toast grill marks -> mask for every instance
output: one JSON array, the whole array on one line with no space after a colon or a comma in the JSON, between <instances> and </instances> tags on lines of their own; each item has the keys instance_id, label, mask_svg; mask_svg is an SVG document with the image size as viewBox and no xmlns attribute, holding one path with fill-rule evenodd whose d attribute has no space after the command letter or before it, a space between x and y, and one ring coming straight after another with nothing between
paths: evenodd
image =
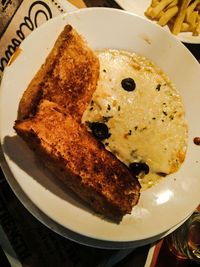
<instances>
[{"instance_id":1,"label":"toast grill marks","mask_svg":"<svg viewBox=\"0 0 200 267\"><path fill-rule=\"evenodd\" d=\"M97 57L82 38L70 25L66 25L64 29L58 38L53 48L44 63L27 88L23 95L19 105L18 115L18 119L27 118L34 115L37 106L41 99L47 99L56 103L57 103L64 108L66 112L70 114L80 121L83 113L95 90L99 74L99 61Z\"/></svg>"},{"instance_id":2,"label":"toast grill marks","mask_svg":"<svg viewBox=\"0 0 200 267\"><path fill-rule=\"evenodd\" d=\"M121 220L122 216L131 212L132 208L138 201L139 197L140 185L136 178L133 177L127 167L117 159L111 153L104 149L103 145L92 137L83 125L79 123L71 116L64 114L57 104L44 100L38 108L37 114L33 118L22 121L17 121L14 127L17 132L35 152L48 168L52 171L54 175L70 188L81 198L89 204L93 209L99 213L116 220Z\"/></svg>"}]
</instances>

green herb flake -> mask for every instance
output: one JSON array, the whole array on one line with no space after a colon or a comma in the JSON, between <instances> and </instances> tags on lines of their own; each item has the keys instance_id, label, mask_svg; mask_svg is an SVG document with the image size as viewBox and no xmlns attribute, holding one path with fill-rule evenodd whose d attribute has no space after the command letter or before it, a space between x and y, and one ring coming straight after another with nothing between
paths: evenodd
<instances>
[{"instance_id":1,"label":"green herb flake","mask_svg":"<svg viewBox=\"0 0 200 267\"><path fill-rule=\"evenodd\" d=\"M103 116L102 119L103 122L108 122L109 120L110 119L114 117L112 116Z\"/></svg>"},{"instance_id":2,"label":"green herb flake","mask_svg":"<svg viewBox=\"0 0 200 267\"><path fill-rule=\"evenodd\" d=\"M158 84L156 87L156 90L159 91L160 91L161 85L162 84Z\"/></svg>"},{"instance_id":3,"label":"green herb flake","mask_svg":"<svg viewBox=\"0 0 200 267\"><path fill-rule=\"evenodd\" d=\"M110 104L108 104L107 109L107 110L111 110L111 108Z\"/></svg>"},{"instance_id":4,"label":"green herb flake","mask_svg":"<svg viewBox=\"0 0 200 267\"><path fill-rule=\"evenodd\" d=\"M130 154L131 157L135 157L135 155L137 151L137 149L133 149Z\"/></svg>"},{"instance_id":5,"label":"green herb flake","mask_svg":"<svg viewBox=\"0 0 200 267\"><path fill-rule=\"evenodd\" d=\"M143 127L141 130L141 132L147 129L147 127Z\"/></svg>"}]
</instances>

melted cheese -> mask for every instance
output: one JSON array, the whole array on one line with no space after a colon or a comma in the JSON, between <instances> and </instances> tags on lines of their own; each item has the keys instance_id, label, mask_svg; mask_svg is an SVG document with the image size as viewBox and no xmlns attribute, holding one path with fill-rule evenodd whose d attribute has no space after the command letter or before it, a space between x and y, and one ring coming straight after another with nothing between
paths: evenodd
<instances>
[{"instance_id":1,"label":"melted cheese","mask_svg":"<svg viewBox=\"0 0 200 267\"><path fill-rule=\"evenodd\" d=\"M185 121L183 105L180 97L175 87L161 70L151 62L145 58L129 52L114 50L105 50L97 52L100 62L100 75L97 87L90 104L84 114L82 120L84 122L104 122L108 126L111 136L103 141L107 149L113 153L123 162L128 166L133 162L145 162L150 167L150 173L144 176L139 176L139 180L144 190L159 181L163 174L169 174L177 171L184 159L187 145L187 126ZM127 91L122 88L121 81L126 78L132 78L135 82L136 86L133 91Z\"/></svg>"}]
</instances>

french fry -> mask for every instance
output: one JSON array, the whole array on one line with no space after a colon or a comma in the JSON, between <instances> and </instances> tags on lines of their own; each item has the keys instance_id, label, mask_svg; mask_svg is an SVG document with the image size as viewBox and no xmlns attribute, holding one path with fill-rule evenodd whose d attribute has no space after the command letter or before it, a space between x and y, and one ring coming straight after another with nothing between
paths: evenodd
<instances>
[{"instance_id":1,"label":"french fry","mask_svg":"<svg viewBox=\"0 0 200 267\"><path fill-rule=\"evenodd\" d=\"M161 11L165 9L164 8L170 4L173 0L161 0L161 2L157 3L159 4L154 7L156 8L153 8L151 14L152 18L156 18Z\"/></svg>"},{"instance_id":2,"label":"french fry","mask_svg":"<svg viewBox=\"0 0 200 267\"><path fill-rule=\"evenodd\" d=\"M181 5L179 13L175 21L174 25L172 29L172 33L175 35L176 35L180 32L181 28L181 26L185 17L187 8L191 1L192 0L183 0L182 3L182 5Z\"/></svg>"},{"instance_id":3,"label":"french fry","mask_svg":"<svg viewBox=\"0 0 200 267\"><path fill-rule=\"evenodd\" d=\"M149 6L145 12L145 14L148 18L152 19L151 15L152 11L152 6Z\"/></svg>"},{"instance_id":4,"label":"french fry","mask_svg":"<svg viewBox=\"0 0 200 267\"><path fill-rule=\"evenodd\" d=\"M161 26L167 25L173 34L176 35L182 32L192 32L193 36L196 36L200 34L200 0L152 0L150 5L145 12L145 14L149 19L154 20Z\"/></svg>"},{"instance_id":5,"label":"french fry","mask_svg":"<svg viewBox=\"0 0 200 267\"><path fill-rule=\"evenodd\" d=\"M160 20L160 18L166 13L163 11L161 11L156 18L156 20Z\"/></svg>"},{"instance_id":6,"label":"french fry","mask_svg":"<svg viewBox=\"0 0 200 267\"><path fill-rule=\"evenodd\" d=\"M198 36L200 33L200 15L199 18L195 28L193 32L193 36Z\"/></svg>"},{"instance_id":7,"label":"french fry","mask_svg":"<svg viewBox=\"0 0 200 267\"><path fill-rule=\"evenodd\" d=\"M154 7L159 3L159 0L152 0L151 6Z\"/></svg>"},{"instance_id":8,"label":"french fry","mask_svg":"<svg viewBox=\"0 0 200 267\"><path fill-rule=\"evenodd\" d=\"M173 0L167 7L167 9L178 5L178 0Z\"/></svg>"},{"instance_id":9,"label":"french fry","mask_svg":"<svg viewBox=\"0 0 200 267\"><path fill-rule=\"evenodd\" d=\"M190 31L190 27L189 23L185 22L183 22L181 26L181 32L186 32Z\"/></svg>"},{"instance_id":10,"label":"french fry","mask_svg":"<svg viewBox=\"0 0 200 267\"><path fill-rule=\"evenodd\" d=\"M190 23L192 30L195 26L196 22L198 18L198 11L194 11L190 14L190 18L189 16L188 20L189 25Z\"/></svg>"},{"instance_id":11,"label":"french fry","mask_svg":"<svg viewBox=\"0 0 200 267\"><path fill-rule=\"evenodd\" d=\"M195 0L192 4L187 7L186 16L186 21L189 22L189 18L192 13L198 4L200 4L200 0Z\"/></svg>"},{"instance_id":12,"label":"french fry","mask_svg":"<svg viewBox=\"0 0 200 267\"><path fill-rule=\"evenodd\" d=\"M179 7L175 6L171 8L166 11L163 16L161 16L158 22L158 23L160 26L164 26L168 23L171 18L175 16L178 12L178 8Z\"/></svg>"}]
</instances>

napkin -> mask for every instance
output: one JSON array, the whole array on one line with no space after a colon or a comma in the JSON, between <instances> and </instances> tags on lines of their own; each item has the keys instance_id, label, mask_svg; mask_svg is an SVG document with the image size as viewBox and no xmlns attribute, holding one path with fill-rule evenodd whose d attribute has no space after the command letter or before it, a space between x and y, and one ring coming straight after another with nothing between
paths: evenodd
<instances>
[{"instance_id":1,"label":"napkin","mask_svg":"<svg viewBox=\"0 0 200 267\"><path fill-rule=\"evenodd\" d=\"M48 20L52 18L65 12L75 11L77 8L66 0L45 0L41 1L31 0L27 1L23 0L8 1L4 0L5 1L1 1L0 8L0 65L0 80L4 70L9 61L16 49L27 36L39 26L46 22Z\"/></svg>"}]
</instances>

